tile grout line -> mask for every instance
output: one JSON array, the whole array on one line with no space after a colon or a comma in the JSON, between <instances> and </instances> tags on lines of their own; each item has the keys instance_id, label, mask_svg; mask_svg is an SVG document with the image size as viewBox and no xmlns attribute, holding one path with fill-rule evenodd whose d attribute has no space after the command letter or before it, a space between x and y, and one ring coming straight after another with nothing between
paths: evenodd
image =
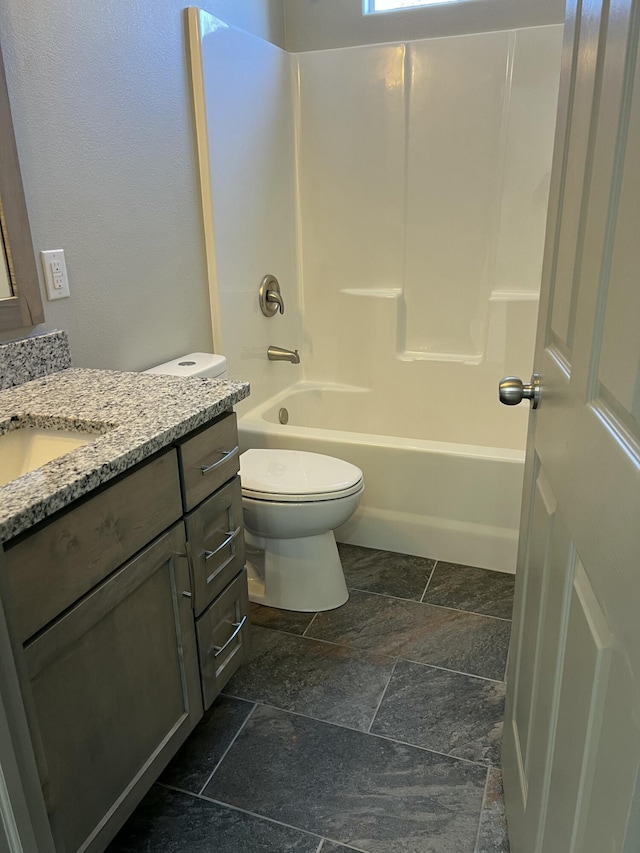
<instances>
[{"instance_id":1,"label":"tile grout line","mask_svg":"<svg viewBox=\"0 0 640 853\"><path fill-rule=\"evenodd\" d=\"M437 669L468 677L499 683L507 683L504 678L493 678L437 665L404 657L401 655L393 655L385 652L373 651L344 643L339 643L321 638L294 634L271 628L264 628L264 626L256 626L262 627L266 630L271 630L286 634L293 637L300 638L333 646L353 651L360 655L368 655L378 657L385 657L396 662L403 661ZM222 694L233 698L251 702L256 701L254 700L228 693L223 689Z\"/></svg>"},{"instance_id":2,"label":"tile grout line","mask_svg":"<svg viewBox=\"0 0 640 853\"><path fill-rule=\"evenodd\" d=\"M316 612L305 629L300 636L302 637L306 637L306 634L309 629L314 622L317 616L318 616L318 612Z\"/></svg>"},{"instance_id":3,"label":"tile grout line","mask_svg":"<svg viewBox=\"0 0 640 853\"><path fill-rule=\"evenodd\" d=\"M342 842L330 839L316 832L269 817L256 812L251 811L229 803L203 795L195 794L190 795L196 798L227 808L256 818L262 820L315 837L319 838L321 846L326 840L339 845L344 846L349 850L353 850L356 853L368 853L361 848L356 848ZM318 850L322 849L319 846Z\"/></svg>"},{"instance_id":4,"label":"tile grout line","mask_svg":"<svg viewBox=\"0 0 640 853\"><path fill-rule=\"evenodd\" d=\"M211 780L213 776L218 769L247 723L258 706L255 702L253 706L243 722L218 761L204 784L200 790L199 794L200 796Z\"/></svg>"},{"instance_id":5,"label":"tile grout line","mask_svg":"<svg viewBox=\"0 0 640 853\"><path fill-rule=\"evenodd\" d=\"M368 732L363 733L371 737L379 738L383 740L416 749L449 759L464 764L482 768L488 771L489 767L495 767L495 765L488 765L484 763L456 756L450 754L414 744L384 735L374 732Z\"/></svg>"},{"instance_id":6,"label":"tile grout line","mask_svg":"<svg viewBox=\"0 0 640 853\"><path fill-rule=\"evenodd\" d=\"M389 593L381 592L377 592L360 587L354 586L348 586L348 592L356 592L375 595L396 600L409 602L418 604L421 603L420 598L415 598L405 597L398 595L393 595Z\"/></svg>"},{"instance_id":7,"label":"tile grout line","mask_svg":"<svg viewBox=\"0 0 640 853\"><path fill-rule=\"evenodd\" d=\"M353 588L348 589L363 594L386 598L397 601L401 601L417 605L422 605L480 617L490 619L499 620L497 621L512 623L512 619L504 617L487 614L471 610L466 610L459 608L411 599L403 598L387 594Z\"/></svg>"},{"instance_id":8,"label":"tile grout line","mask_svg":"<svg viewBox=\"0 0 640 853\"><path fill-rule=\"evenodd\" d=\"M472 610L468 610L444 605L434 604L423 600L427 590L431 577L430 578L420 600L413 598L405 598L384 593L376 592L355 587L348 587L349 591L357 592L365 595L369 595L417 605L426 605L426 606L489 619L493 619L498 621L512 623L513 619L505 617L497 616ZM264 628L295 636L304 637L312 639L319 639L321 638L311 637L307 633L314 623L320 612L317 612L301 634L288 630L258 623L250 623L259 627Z\"/></svg>"},{"instance_id":9,"label":"tile grout line","mask_svg":"<svg viewBox=\"0 0 640 853\"><path fill-rule=\"evenodd\" d=\"M369 650L360 648L343 643L339 643L321 638L301 635L291 634L287 632L278 631L278 629L264 629L267 630L272 630L287 634L298 639L303 639L311 641L334 646L356 652L358 655L368 655L374 657L383 657L393 661L397 660L399 656L381 652L373 652ZM237 696L233 698L243 698ZM247 701L254 701L252 700L244 700ZM224 693L224 688L222 692Z\"/></svg>"},{"instance_id":10,"label":"tile grout line","mask_svg":"<svg viewBox=\"0 0 640 853\"><path fill-rule=\"evenodd\" d=\"M300 832L318 838L320 843L324 843L325 837L316 832L308 830L302 828L250 810L242 808L233 804L215 798L209 797L201 793L196 793L164 783L158 783L163 787L169 790L184 794L196 799L223 807L282 827Z\"/></svg>"},{"instance_id":11,"label":"tile grout line","mask_svg":"<svg viewBox=\"0 0 640 853\"><path fill-rule=\"evenodd\" d=\"M190 791L166 783L156 782L157 785L168 790L183 794L192 798L216 805L275 825L311 836L319 839L319 846L315 853L320 853L320 852L325 841L343 846L346 849L354 851L354 853L368 853L361 848L356 848L348 844L323 836L316 832L292 824L288 824L277 819L248 810L227 802Z\"/></svg>"},{"instance_id":12,"label":"tile grout line","mask_svg":"<svg viewBox=\"0 0 640 853\"><path fill-rule=\"evenodd\" d=\"M350 731L365 735L369 732L348 725L312 716L308 714L290 709L284 708L274 705L262 700L251 700L255 705L279 711L313 721L333 726ZM225 697L237 700L243 698L230 693L222 693Z\"/></svg>"},{"instance_id":13,"label":"tile grout line","mask_svg":"<svg viewBox=\"0 0 640 853\"><path fill-rule=\"evenodd\" d=\"M489 783L490 767L487 767L487 773L483 793L478 821L478 827L476 835L476 842L474 848L474 853L479 853L480 834L481 830L483 813L487 796Z\"/></svg>"},{"instance_id":14,"label":"tile grout line","mask_svg":"<svg viewBox=\"0 0 640 853\"><path fill-rule=\"evenodd\" d=\"M453 755L389 736L375 732L365 731L340 723L314 717L301 712L283 708L258 700L251 700L258 706L272 709L285 714L289 714L326 725L332 726L358 734L379 739L450 759L454 761L473 766L480 767L486 770L490 767L498 767L498 765L489 764ZM236 699L242 698L226 693L225 697ZM220 761L215 769L218 769Z\"/></svg>"},{"instance_id":15,"label":"tile grout line","mask_svg":"<svg viewBox=\"0 0 640 853\"><path fill-rule=\"evenodd\" d=\"M371 734L371 729L374 723L382 703L389 687L395 671L398 662L397 658L391 669L390 675L379 700L376 707L370 723L367 729L367 734Z\"/></svg>"},{"instance_id":16,"label":"tile grout line","mask_svg":"<svg viewBox=\"0 0 640 853\"><path fill-rule=\"evenodd\" d=\"M473 678L497 684L504 684L506 687L506 681L502 679L479 675L449 668L430 663L428 663L399 656L396 660L402 661L420 666L434 669L470 678ZM234 697L238 699L243 697ZM245 700L249 702L254 700Z\"/></svg>"},{"instance_id":17,"label":"tile grout line","mask_svg":"<svg viewBox=\"0 0 640 853\"><path fill-rule=\"evenodd\" d=\"M438 564L439 560L436 560L432 568L428 578L419 603L425 603L424 598L426 594L433 576L435 569Z\"/></svg>"},{"instance_id":18,"label":"tile grout line","mask_svg":"<svg viewBox=\"0 0 640 853\"><path fill-rule=\"evenodd\" d=\"M347 850L354 851L354 853L368 853L362 848L357 848L345 843L338 841L325 837L323 840L323 845L325 841L331 843L336 844L343 847ZM318 851L315 852L318 853Z\"/></svg>"}]
</instances>

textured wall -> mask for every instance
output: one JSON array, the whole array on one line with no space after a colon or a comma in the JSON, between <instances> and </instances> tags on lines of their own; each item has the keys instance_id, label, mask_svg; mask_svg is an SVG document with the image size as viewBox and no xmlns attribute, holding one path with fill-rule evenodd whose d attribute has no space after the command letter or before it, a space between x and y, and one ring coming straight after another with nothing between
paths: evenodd
<instances>
[{"instance_id":1,"label":"textured wall","mask_svg":"<svg viewBox=\"0 0 640 853\"><path fill-rule=\"evenodd\" d=\"M537 26L564 22L564 0L470 0L396 12L364 16L362 0L285 0L286 30L286 48L293 51L307 51L355 45L380 43Z\"/></svg>"},{"instance_id":2,"label":"textured wall","mask_svg":"<svg viewBox=\"0 0 640 853\"><path fill-rule=\"evenodd\" d=\"M230 377L247 379L251 384L250 408L303 376L304 365L267 361L267 347L272 344L290 349L302 348L297 280L294 121L294 101L292 97L291 56L282 49L201 13L201 35L202 77L208 157L210 173L215 264L215 287L223 350L228 359ZM286 312L267 319L258 308L258 287L266 273L278 277Z\"/></svg>"},{"instance_id":3,"label":"textured wall","mask_svg":"<svg viewBox=\"0 0 640 853\"><path fill-rule=\"evenodd\" d=\"M187 69L184 5L177 0L89 3L78 0L5 0L0 6L0 30L22 171L35 250L64 248L70 280L71 299L45 304L46 327L68 330L75 365L138 370L190 350L209 349L212 344L193 123ZM202 7L266 38L282 44L284 36L282 0L207 0Z\"/></svg>"}]
</instances>

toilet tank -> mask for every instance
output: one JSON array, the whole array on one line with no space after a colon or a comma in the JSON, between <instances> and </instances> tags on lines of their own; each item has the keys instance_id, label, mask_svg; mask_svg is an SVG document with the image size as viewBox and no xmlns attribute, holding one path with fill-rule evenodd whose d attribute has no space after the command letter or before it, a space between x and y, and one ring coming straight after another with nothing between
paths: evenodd
<instances>
[{"instance_id":1,"label":"toilet tank","mask_svg":"<svg viewBox=\"0 0 640 853\"><path fill-rule=\"evenodd\" d=\"M227 364L226 357L218 354L196 352L181 356L173 360L155 366L144 372L194 378L215 378L222 379L227 378Z\"/></svg>"}]
</instances>

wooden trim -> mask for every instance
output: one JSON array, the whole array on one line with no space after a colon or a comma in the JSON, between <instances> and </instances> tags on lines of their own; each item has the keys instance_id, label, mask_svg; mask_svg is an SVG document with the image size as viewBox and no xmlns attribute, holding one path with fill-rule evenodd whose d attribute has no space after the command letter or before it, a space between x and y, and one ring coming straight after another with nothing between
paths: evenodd
<instances>
[{"instance_id":1,"label":"wooden trim","mask_svg":"<svg viewBox=\"0 0 640 853\"><path fill-rule=\"evenodd\" d=\"M14 296L0 300L0 330L14 329L44 322L44 314L23 186L2 56L0 48L0 150L2 154L0 161L0 228L7 257L7 263Z\"/></svg>"},{"instance_id":2,"label":"wooden trim","mask_svg":"<svg viewBox=\"0 0 640 853\"><path fill-rule=\"evenodd\" d=\"M55 853L40 780L40 775L28 721L28 712L21 690L28 682L22 647L12 624L10 591L6 579L4 556L0 549L0 763L4 780L0 804L0 850L15 853L36 850L40 853Z\"/></svg>"}]
</instances>

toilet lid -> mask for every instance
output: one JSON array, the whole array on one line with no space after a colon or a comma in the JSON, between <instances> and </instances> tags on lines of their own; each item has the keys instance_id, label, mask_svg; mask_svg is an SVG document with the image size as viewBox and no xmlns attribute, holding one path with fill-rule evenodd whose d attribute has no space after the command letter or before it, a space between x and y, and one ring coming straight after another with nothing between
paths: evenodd
<instances>
[{"instance_id":1,"label":"toilet lid","mask_svg":"<svg viewBox=\"0 0 640 853\"><path fill-rule=\"evenodd\" d=\"M240 472L243 496L258 499L276 501L307 501L335 499L353 494L362 488L363 474L359 468L345 461L326 455L302 451L267 449L250 449L240 455Z\"/></svg>"}]
</instances>

